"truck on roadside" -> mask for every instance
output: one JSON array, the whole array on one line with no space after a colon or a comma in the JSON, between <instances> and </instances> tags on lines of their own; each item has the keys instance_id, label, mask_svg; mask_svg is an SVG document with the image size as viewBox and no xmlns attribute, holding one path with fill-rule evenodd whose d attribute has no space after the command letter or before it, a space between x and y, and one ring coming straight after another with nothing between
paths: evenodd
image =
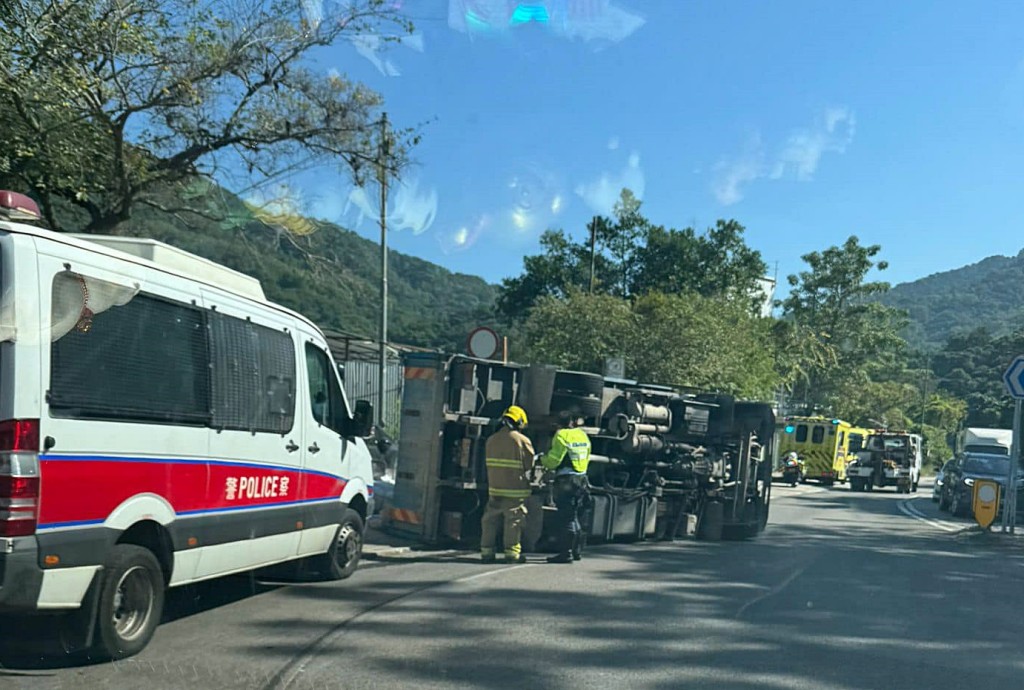
<instances>
[{"instance_id":1,"label":"truck on roadside","mask_svg":"<svg viewBox=\"0 0 1024 690\"><path fill-rule=\"evenodd\" d=\"M646 540L692 535L709 540L754 536L764 529L769 513L774 416L771 406L717 394L689 394L669 386L647 385L541 365L524 365L440 354L412 353L406 354L398 465L393 504L385 513L385 525L396 532L426 542L472 547L480 537L480 518L488 496L484 448L503 411L512 403L524 407L530 420L526 432L539 452L547 451L558 413L566 410L582 418L593 448L588 476L593 500L590 523L584 526L592 540ZM523 545L526 551L545 550L549 545L551 511L549 489L539 479L528 503Z\"/></svg>"},{"instance_id":2,"label":"truck on roadside","mask_svg":"<svg viewBox=\"0 0 1024 690\"><path fill-rule=\"evenodd\" d=\"M1012 443L1012 430L1008 429L969 427L962 430L957 436L956 449L958 454L971 453L994 455L1009 455Z\"/></svg>"},{"instance_id":3,"label":"truck on roadside","mask_svg":"<svg viewBox=\"0 0 1024 690\"><path fill-rule=\"evenodd\" d=\"M846 469L852 491L871 491L876 488L895 487L898 494L917 492L923 460L923 442L921 436L904 431L876 430L868 436L862 449L856 453L856 457Z\"/></svg>"}]
</instances>

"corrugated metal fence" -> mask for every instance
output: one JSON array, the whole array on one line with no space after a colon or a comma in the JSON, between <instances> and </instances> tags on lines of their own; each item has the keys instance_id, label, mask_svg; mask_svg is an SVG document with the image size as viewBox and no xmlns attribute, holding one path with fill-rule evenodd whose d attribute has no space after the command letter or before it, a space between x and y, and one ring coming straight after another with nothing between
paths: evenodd
<instances>
[{"instance_id":1,"label":"corrugated metal fence","mask_svg":"<svg viewBox=\"0 0 1024 690\"><path fill-rule=\"evenodd\" d=\"M345 370L344 381L347 396L351 404L358 400L366 400L374 405L376 415L381 418L387 431L392 434L397 434L399 426L403 378L403 368L399 360L388 361L385 373L385 408L377 411L378 397L379 366L376 361L350 360L343 362Z\"/></svg>"}]
</instances>

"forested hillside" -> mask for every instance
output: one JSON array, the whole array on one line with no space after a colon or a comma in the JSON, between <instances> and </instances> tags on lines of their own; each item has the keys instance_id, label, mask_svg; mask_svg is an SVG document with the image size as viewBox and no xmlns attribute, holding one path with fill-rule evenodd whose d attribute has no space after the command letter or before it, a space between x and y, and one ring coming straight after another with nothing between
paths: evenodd
<instances>
[{"instance_id":1,"label":"forested hillside","mask_svg":"<svg viewBox=\"0 0 1024 690\"><path fill-rule=\"evenodd\" d=\"M977 263L947 272L937 273L915 281L895 286L879 300L887 305L907 310L910 320L906 336L913 346L937 347L946 341L951 335L983 327L993 335L1004 335L1018 329L1024 321L1024 250L1015 257L994 256Z\"/></svg>"}]
</instances>

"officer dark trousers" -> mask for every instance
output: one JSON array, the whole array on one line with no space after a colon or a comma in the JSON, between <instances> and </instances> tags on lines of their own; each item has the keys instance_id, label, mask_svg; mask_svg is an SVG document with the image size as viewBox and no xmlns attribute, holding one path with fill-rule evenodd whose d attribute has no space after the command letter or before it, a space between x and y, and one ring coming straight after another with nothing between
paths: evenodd
<instances>
[{"instance_id":1,"label":"officer dark trousers","mask_svg":"<svg viewBox=\"0 0 1024 690\"><path fill-rule=\"evenodd\" d=\"M553 496L557 511L557 524L558 554L550 560L562 562L573 560L580 560L586 541L586 535L584 531L590 500L586 475L558 475L554 481Z\"/></svg>"}]
</instances>

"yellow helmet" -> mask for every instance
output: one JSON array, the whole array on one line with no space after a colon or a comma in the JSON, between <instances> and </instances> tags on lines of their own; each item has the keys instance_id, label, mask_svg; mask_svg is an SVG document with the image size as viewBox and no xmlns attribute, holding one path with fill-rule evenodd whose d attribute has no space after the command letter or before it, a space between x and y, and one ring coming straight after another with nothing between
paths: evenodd
<instances>
[{"instance_id":1,"label":"yellow helmet","mask_svg":"<svg viewBox=\"0 0 1024 690\"><path fill-rule=\"evenodd\" d=\"M503 414L503 418L507 418L518 428L525 428L528 423L526 412L521 407L513 405L506 409L506 410Z\"/></svg>"}]
</instances>

